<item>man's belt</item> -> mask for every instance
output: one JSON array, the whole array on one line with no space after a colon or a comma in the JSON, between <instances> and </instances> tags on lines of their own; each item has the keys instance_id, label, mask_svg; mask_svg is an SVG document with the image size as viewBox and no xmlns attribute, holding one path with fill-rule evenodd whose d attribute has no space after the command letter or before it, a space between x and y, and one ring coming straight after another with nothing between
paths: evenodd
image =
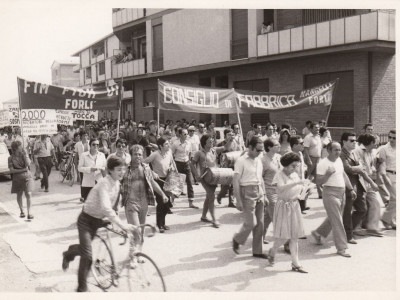
<instances>
[{"instance_id":1,"label":"man's belt","mask_svg":"<svg viewBox=\"0 0 400 300\"><path fill-rule=\"evenodd\" d=\"M385 171L388 173L390 173L396 175L396 171L388 170Z\"/></svg>"}]
</instances>

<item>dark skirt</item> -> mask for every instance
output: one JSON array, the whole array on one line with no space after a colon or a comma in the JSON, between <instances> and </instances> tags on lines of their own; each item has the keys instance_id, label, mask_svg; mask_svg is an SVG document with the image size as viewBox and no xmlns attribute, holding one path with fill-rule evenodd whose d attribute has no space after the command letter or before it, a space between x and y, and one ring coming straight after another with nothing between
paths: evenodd
<instances>
[{"instance_id":1,"label":"dark skirt","mask_svg":"<svg viewBox=\"0 0 400 300\"><path fill-rule=\"evenodd\" d=\"M11 192L12 194L22 192L32 192L33 190L33 180L30 170L26 172L15 174L13 174Z\"/></svg>"}]
</instances>

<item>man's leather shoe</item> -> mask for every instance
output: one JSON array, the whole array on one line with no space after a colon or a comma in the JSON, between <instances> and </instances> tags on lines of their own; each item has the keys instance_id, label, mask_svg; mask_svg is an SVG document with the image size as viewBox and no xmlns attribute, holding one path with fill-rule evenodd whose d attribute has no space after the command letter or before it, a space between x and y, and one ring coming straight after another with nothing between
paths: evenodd
<instances>
[{"instance_id":1,"label":"man's leather shoe","mask_svg":"<svg viewBox=\"0 0 400 300\"><path fill-rule=\"evenodd\" d=\"M337 251L337 254L342 256L345 257L350 258L351 256L350 254L345 251L347 250L341 250Z\"/></svg>"},{"instance_id":2,"label":"man's leather shoe","mask_svg":"<svg viewBox=\"0 0 400 300\"><path fill-rule=\"evenodd\" d=\"M365 236L366 235L365 231L361 230L356 230L358 231L353 231L353 235L361 236Z\"/></svg>"},{"instance_id":3,"label":"man's leather shoe","mask_svg":"<svg viewBox=\"0 0 400 300\"><path fill-rule=\"evenodd\" d=\"M367 235L372 236L378 237L382 237L385 236L381 233L377 231L368 231L367 229Z\"/></svg>"},{"instance_id":4,"label":"man's leather shoe","mask_svg":"<svg viewBox=\"0 0 400 300\"><path fill-rule=\"evenodd\" d=\"M229 202L228 207L236 208L236 205L234 203L230 203Z\"/></svg>"},{"instance_id":5,"label":"man's leather shoe","mask_svg":"<svg viewBox=\"0 0 400 300\"><path fill-rule=\"evenodd\" d=\"M312 231L311 234L314 239L316 244L318 245L322 245L322 239L321 235L320 235L314 231Z\"/></svg>"},{"instance_id":6,"label":"man's leather shoe","mask_svg":"<svg viewBox=\"0 0 400 300\"><path fill-rule=\"evenodd\" d=\"M269 258L267 254L253 254L253 257L267 259Z\"/></svg>"},{"instance_id":7,"label":"man's leather shoe","mask_svg":"<svg viewBox=\"0 0 400 300\"><path fill-rule=\"evenodd\" d=\"M232 246L233 250L236 254L239 254L239 245L240 247L239 243L237 243L233 238L232 242Z\"/></svg>"},{"instance_id":8,"label":"man's leather shoe","mask_svg":"<svg viewBox=\"0 0 400 300\"><path fill-rule=\"evenodd\" d=\"M218 204L221 204L221 197L217 197L217 200Z\"/></svg>"},{"instance_id":9,"label":"man's leather shoe","mask_svg":"<svg viewBox=\"0 0 400 300\"><path fill-rule=\"evenodd\" d=\"M347 243L352 244L357 244L357 241L353 238L347 241L349 242Z\"/></svg>"}]
</instances>

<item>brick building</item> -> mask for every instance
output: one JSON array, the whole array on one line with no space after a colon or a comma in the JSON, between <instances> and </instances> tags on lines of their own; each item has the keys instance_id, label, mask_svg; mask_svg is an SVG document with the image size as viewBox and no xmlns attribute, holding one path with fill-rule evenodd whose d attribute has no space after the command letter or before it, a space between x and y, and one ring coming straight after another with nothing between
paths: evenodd
<instances>
[{"instance_id":1,"label":"brick building","mask_svg":"<svg viewBox=\"0 0 400 300\"><path fill-rule=\"evenodd\" d=\"M124 108L136 120L148 120L157 118L157 79L184 84L225 88L236 88L265 92L289 92L311 87L338 78L339 82L335 95L328 122L333 136L337 136L344 130L352 129L359 132L366 122L374 122L376 133L384 133L395 126L395 10L317 10L297 9L293 10L247 9L114 9L112 14L113 22L113 33L119 41L119 49L128 49L134 55L131 61L120 63L111 60L111 77L116 81L123 79L125 90L132 91L131 105ZM240 115L243 131L247 131L252 123L260 122L264 125L269 121L279 123L288 122L301 131L307 119L315 120L326 119L328 109L319 107L312 110L298 110L287 112ZM166 111L160 111L160 120L194 119L206 121L214 119L220 126L225 119L231 122L237 121L236 115L216 115ZM273 32L261 34L262 22L273 22ZM84 68L81 55L81 73Z\"/></svg>"}]
</instances>

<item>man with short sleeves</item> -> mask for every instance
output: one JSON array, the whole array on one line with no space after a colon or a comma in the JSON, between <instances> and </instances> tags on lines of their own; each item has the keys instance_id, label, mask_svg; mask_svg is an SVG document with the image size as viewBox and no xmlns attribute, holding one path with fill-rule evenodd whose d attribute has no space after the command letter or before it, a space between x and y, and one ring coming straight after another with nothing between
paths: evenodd
<instances>
[{"instance_id":1,"label":"man with short sleeves","mask_svg":"<svg viewBox=\"0 0 400 300\"><path fill-rule=\"evenodd\" d=\"M322 147L321 139L319 133L319 128L320 130L319 124L312 122L310 125L311 134L308 134L304 139L304 158L307 165L308 171L308 179L315 181L315 178L317 165L321 157ZM321 199L321 190L318 184L317 185L318 195Z\"/></svg>"},{"instance_id":2,"label":"man with short sleeves","mask_svg":"<svg viewBox=\"0 0 400 300\"><path fill-rule=\"evenodd\" d=\"M52 165L52 157L54 157L54 147L47 135L42 135L40 141L35 144L34 153L38 157L38 161L40 169L44 177L41 180L41 187L45 192L49 192L49 176L51 172Z\"/></svg>"},{"instance_id":3,"label":"man with short sleeves","mask_svg":"<svg viewBox=\"0 0 400 300\"><path fill-rule=\"evenodd\" d=\"M252 137L248 144L248 152L242 156L236 161L233 182L235 196L237 200L237 209L243 212L244 222L238 233L233 236L233 251L238 255L239 246L244 244L252 231L253 234L252 252L254 257L268 259L268 256L262 252L262 244L264 224L264 202L268 200L265 199L265 189L262 176L263 167L260 156L264 149L262 140L258 137Z\"/></svg>"},{"instance_id":4,"label":"man with short sleeves","mask_svg":"<svg viewBox=\"0 0 400 300\"><path fill-rule=\"evenodd\" d=\"M357 196L344 170L343 164L340 158L341 149L341 145L335 141L327 145L328 157L321 160L317 167L317 184L321 184L323 186L322 197L324 206L326 210L327 216L325 220L312 234L317 244L322 244L322 237L326 238L332 230L333 232L333 237L336 249L338 254L344 257L352 257L349 253L346 252L347 246L347 238L342 219L342 214L345 203L345 189L347 188L353 199Z\"/></svg>"},{"instance_id":5,"label":"man with short sleeves","mask_svg":"<svg viewBox=\"0 0 400 300\"><path fill-rule=\"evenodd\" d=\"M180 138L172 143L172 147L171 147L174 158L177 168L178 172L186 175L186 179L188 199L190 208L199 208L193 204L194 198L194 192L191 177L190 161L191 157L192 146L190 142L188 141L187 137L188 133L187 129L179 128L178 133Z\"/></svg>"},{"instance_id":6,"label":"man with short sleeves","mask_svg":"<svg viewBox=\"0 0 400 300\"><path fill-rule=\"evenodd\" d=\"M381 220L386 229L396 229L396 130L390 130L388 137L389 141L386 145L382 146L379 150L378 157L381 162L381 165L378 172L379 176L381 176L390 194L390 198L389 203L383 215Z\"/></svg>"}]
</instances>

